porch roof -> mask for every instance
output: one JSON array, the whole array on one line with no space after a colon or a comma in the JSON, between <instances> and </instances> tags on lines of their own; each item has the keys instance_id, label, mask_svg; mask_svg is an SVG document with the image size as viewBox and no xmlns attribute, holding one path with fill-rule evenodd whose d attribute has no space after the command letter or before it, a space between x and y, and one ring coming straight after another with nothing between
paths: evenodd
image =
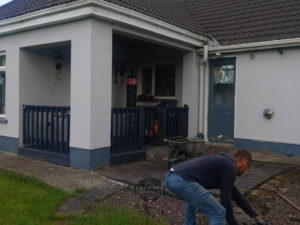
<instances>
[{"instance_id":1,"label":"porch roof","mask_svg":"<svg viewBox=\"0 0 300 225\"><path fill-rule=\"evenodd\" d=\"M253 0L251 1L245 0L151 0L104 0L106 1L132 10L187 30L197 34L214 38L222 45L226 45L286 39L295 38L300 38L300 1L294 0ZM0 8L0 20L5 20L55 6L71 3L80 0L14 0Z\"/></svg>"}]
</instances>

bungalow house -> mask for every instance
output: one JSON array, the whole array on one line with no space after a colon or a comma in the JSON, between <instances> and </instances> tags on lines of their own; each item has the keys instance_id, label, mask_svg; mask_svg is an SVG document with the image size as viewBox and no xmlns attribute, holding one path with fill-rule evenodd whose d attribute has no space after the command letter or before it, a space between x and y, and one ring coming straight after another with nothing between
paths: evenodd
<instances>
[{"instance_id":1,"label":"bungalow house","mask_svg":"<svg viewBox=\"0 0 300 225\"><path fill-rule=\"evenodd\" d=\"M295 0L208 0L18 0L14 0L0 8L0 150L43 159L77 168L91 169L122 161L126 155L128 161L145 155L141 147L146 142L157 142L155 136L166 137L180 135L208 139L222 134L237 147L252 149L262 149L284 154L300 155L300 91L300 2Z\"/></svg>"}]
</instances>

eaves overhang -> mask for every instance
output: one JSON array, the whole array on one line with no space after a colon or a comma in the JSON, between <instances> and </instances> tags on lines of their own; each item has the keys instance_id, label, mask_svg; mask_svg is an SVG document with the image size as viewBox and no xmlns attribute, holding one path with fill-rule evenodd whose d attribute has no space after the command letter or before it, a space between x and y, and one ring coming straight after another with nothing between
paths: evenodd
<instances>
[{"instance_id":1,"label":"eaves overhang","mask_svg":"<svg viewBox=\"0 0 300 225\"><path fill-rule=\"evenodd\" d=\"M246 43L233 45L223 46L209 46L208 49L208 53L211 55L227 54L236 53L240 53L244 52L255 51L273 49L278 49L285 48L296 47L300 46L300 38L295 38L291 39L288 39L276 40L260 42ZM198 55L203 55L203 48L201 48L197 50Z\"/></svg>"},{"instance_id":2,"label":"eaves overhang","mask_svg":"<svg viewBox=\"0 0 300 225\"><path fill-rule=\"evenodd\" d=\"M154 18L132 10L108 2L103 0L80 0L74 2L61 5L41 10L9 19L0 21L0 36L2 36L39 28L77 20L87 18L98 18L113 23L132 27L149 32L150 33L172 39L197 48L201 47L207 39L207 37L202 36Z\"/></svg>"}]
</instances>

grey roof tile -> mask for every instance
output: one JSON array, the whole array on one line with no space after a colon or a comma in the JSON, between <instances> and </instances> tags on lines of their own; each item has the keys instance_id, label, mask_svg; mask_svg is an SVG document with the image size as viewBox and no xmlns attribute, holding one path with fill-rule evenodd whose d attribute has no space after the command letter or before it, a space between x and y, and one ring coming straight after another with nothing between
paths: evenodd
<instances>
[{"instance_id":1,"label":"grey roof tile","mask_svg":"<svg viewBox=\"0 0 300 225\"><path fill-rule=\"evenodd\" d=\"M141 13L195 33L214 37L221 44L234 44L281 39L300 37L300 0L104 0ZM0 8L0 20L3 20L51 7L76 1L78 0L14 0Z\"/></svg>"}]
</instances>

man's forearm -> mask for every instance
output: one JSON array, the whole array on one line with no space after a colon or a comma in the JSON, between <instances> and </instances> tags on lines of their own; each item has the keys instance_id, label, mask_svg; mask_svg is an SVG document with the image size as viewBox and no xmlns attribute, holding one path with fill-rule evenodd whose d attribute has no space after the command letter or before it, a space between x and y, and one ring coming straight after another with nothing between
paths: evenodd
<instances>
[{"instance_id":1,"label":"man's forearm","mask_svg":"<svg viewBox=\"0 0 300 225\"><path fill-rule=\"evenodd\" d=\"M232 198L241 209L251 217L255 217L259 215L253 210L253 209L245 197L240 193L238 189L234 186L233 189L232 194Z\"/></svg>"}]
</instances>

